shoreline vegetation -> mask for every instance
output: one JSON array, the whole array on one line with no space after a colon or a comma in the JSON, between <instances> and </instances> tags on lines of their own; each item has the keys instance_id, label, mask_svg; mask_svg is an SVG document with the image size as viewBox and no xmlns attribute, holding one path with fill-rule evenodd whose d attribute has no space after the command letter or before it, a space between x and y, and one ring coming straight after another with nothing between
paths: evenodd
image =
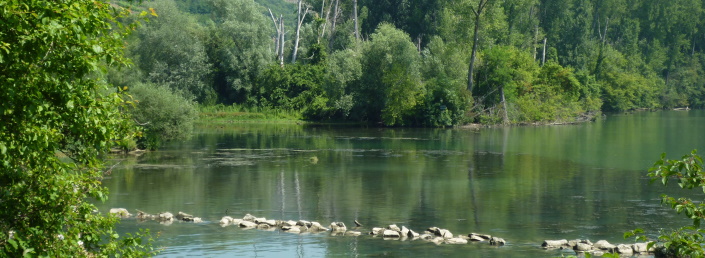
<instances>
[{"instance_id":1,"label":"shoreline vegetation","mask_svg":"<svg viewBox=\"0 0 705 258\"><path fill-rule=\"evenodd\" d=\"M300 112L281 110L269 108L247 108L234 105L230 106L218 105L211 106L198 106L198 119L193 123L198 126L219 126L238 123L259 124L287 124L310 125L362 126L388 127L386 125L379 123L356 122L340 120L320 121L307 120L303 118ZM587 112L571 119L563 120L536 122L521 122L513 124L494 124L468 123L451 126L440 127L442 128L451 128L474 129L489 127L514 126L534 126L557 125L566 125L577 124L595 121L605 114L601 112ZM626 113L636 112L653 111L658 111L653 109L638 109ZM672 110L690 110L685 108Z\"/></svg>"}]
</instances>

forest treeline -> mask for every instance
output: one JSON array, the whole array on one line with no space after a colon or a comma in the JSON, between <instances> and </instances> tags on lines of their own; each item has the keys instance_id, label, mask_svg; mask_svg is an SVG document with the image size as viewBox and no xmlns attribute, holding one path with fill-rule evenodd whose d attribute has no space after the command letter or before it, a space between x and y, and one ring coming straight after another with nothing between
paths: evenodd
<instances>
[{"instance_id":1,"label":"forest treeline","mask_svg":"<svg viewBox=\"0 0 705 258\"><path fill-rule=\"evenodd\" d=\"M232 105L296 111L306 120L367 122L393 126L449 126L467 123L504 123L569 122L589 118L603 111L607 112L680 107L703 108L705 104L705 20L702 0L642 1L608 0L295 0L287 2L283 0L156 0L129 7L134 10L153 8L157 15L141 26L128 41L128 55L134 60L133 68L109 72L108 82L136 90L134 95L164 93L203 105ZM182 102L165 100L166 105Z\"/></svg>"}]
</instances>

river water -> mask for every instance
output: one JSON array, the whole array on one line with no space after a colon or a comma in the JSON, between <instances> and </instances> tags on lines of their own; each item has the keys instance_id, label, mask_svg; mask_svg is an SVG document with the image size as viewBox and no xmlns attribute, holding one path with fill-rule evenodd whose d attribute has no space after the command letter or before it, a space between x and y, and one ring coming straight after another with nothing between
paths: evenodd
<instances>
[{"instance_id":1,"label":"river water","mask_svg":"<svg viewBox=\"0 0 705 258\"><path fill-rule=\"evenodd\" d=\"M160 235L155 244L164 249L159 256L178 257L204 256L213 257L296 257L403 256L550 257L573 253L540 249L544 239L605 239L612 243L631 243L622 238L623 232L642 227L653 237L659 230L688 225L690 220L660 204L660 193L704 199L700 190L687 191L649 183L646 170L666 151L670 158L677 158L695 149L705 149L705 111L662 111L608 116L595 122L575 125L471 129L402 129L323 126L235 124L221 127L198 128L192 139L172 143L161 150L136 157L116 157L111 163L119 163L104 183L110 190L109 201L98 205L102 211L117 207L154 213L183 211L203 218L206 222L197 224L177 222L167 226L151 221L123 220L118 229L124 233L147 227ZM508 244L499 248L480 243L461 245L438 245L422 241L390 241L366 235L354 237L239 229L235 226L221 227L217 221L223 216L241 217L248 213L272 219L312 220L326 225L339 220L352 227L354 219L363 223L362 232L392 224L403 225L419 233L432 226L448 229L455 234L484 233L504 238Z\"/></svg>"}]
</instances>

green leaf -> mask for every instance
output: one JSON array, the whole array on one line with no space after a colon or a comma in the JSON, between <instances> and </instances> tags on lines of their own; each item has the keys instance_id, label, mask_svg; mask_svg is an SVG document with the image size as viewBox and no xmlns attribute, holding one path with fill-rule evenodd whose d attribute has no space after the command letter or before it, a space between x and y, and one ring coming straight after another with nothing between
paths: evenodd
<instances>
[{"instance_id":1,"label":"green leaf","mask_svg":"<svg viewBox=\"0 0 705 258\"><path fill-rule=\"evenodd\" d=\"M74 108L74 104L73 100L69 100L66 105L67 105L68 110L69 109L73 109Z\"/></svg>"}]
</instances>

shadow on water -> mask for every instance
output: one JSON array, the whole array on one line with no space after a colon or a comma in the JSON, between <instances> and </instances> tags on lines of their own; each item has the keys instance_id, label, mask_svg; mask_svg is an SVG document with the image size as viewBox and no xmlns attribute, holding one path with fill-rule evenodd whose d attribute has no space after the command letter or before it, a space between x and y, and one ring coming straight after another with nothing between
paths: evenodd
<instances>
[{"instance_id":1,"label":"shadow on water","mask_svg":"<svg viewBox=\"0 0 705 258\"><path fill-rule=\"evenodd\" d=\"M293 125L249 125L203 130L188 141L177 142L160 151L147 153L138 158L126 157L104 182L111 192L110 199L99 208L123 207L132 211L138 209L153 213L164 211L182 211L202 217L207 222L202 224L176 223L170 226L124 220L119 230L128 231L144 226L162 234L157 244L168 247L163 254L169 256L250 256L263 257L378 256L469 255L487 257L540 257L561 255L555 251L544 251L538 247L544 239L583 238L623 242L621 233L639 227L654 233L661 228L672 228L689 222L659 204L659 194L664 191L680 195L676 190L649 185L644 171L665 150L679 155L704 145L702 141L688 134L701 132L705 124L701 113L691 112L691 118L653 113L611 117L604 121L574 126L496 128L476 130L305 127ZM294 234L220 227L217 222L226 212L235 218L249 213L273 219L315 220L325 224L341 220L350 226L355 219L364 224L363 233L375 226L404 225L419 232L432 226L450 229L454 234L485 233L504 237L509 244L501 249L482 244L456 246L441 246L419 241L386 241L369 236L351 237L333 237L326 234ZM664 125L664 120L676 125L679 131ZM646 139L665 139L654 144Z\"/></svg>"}]
</instances>

